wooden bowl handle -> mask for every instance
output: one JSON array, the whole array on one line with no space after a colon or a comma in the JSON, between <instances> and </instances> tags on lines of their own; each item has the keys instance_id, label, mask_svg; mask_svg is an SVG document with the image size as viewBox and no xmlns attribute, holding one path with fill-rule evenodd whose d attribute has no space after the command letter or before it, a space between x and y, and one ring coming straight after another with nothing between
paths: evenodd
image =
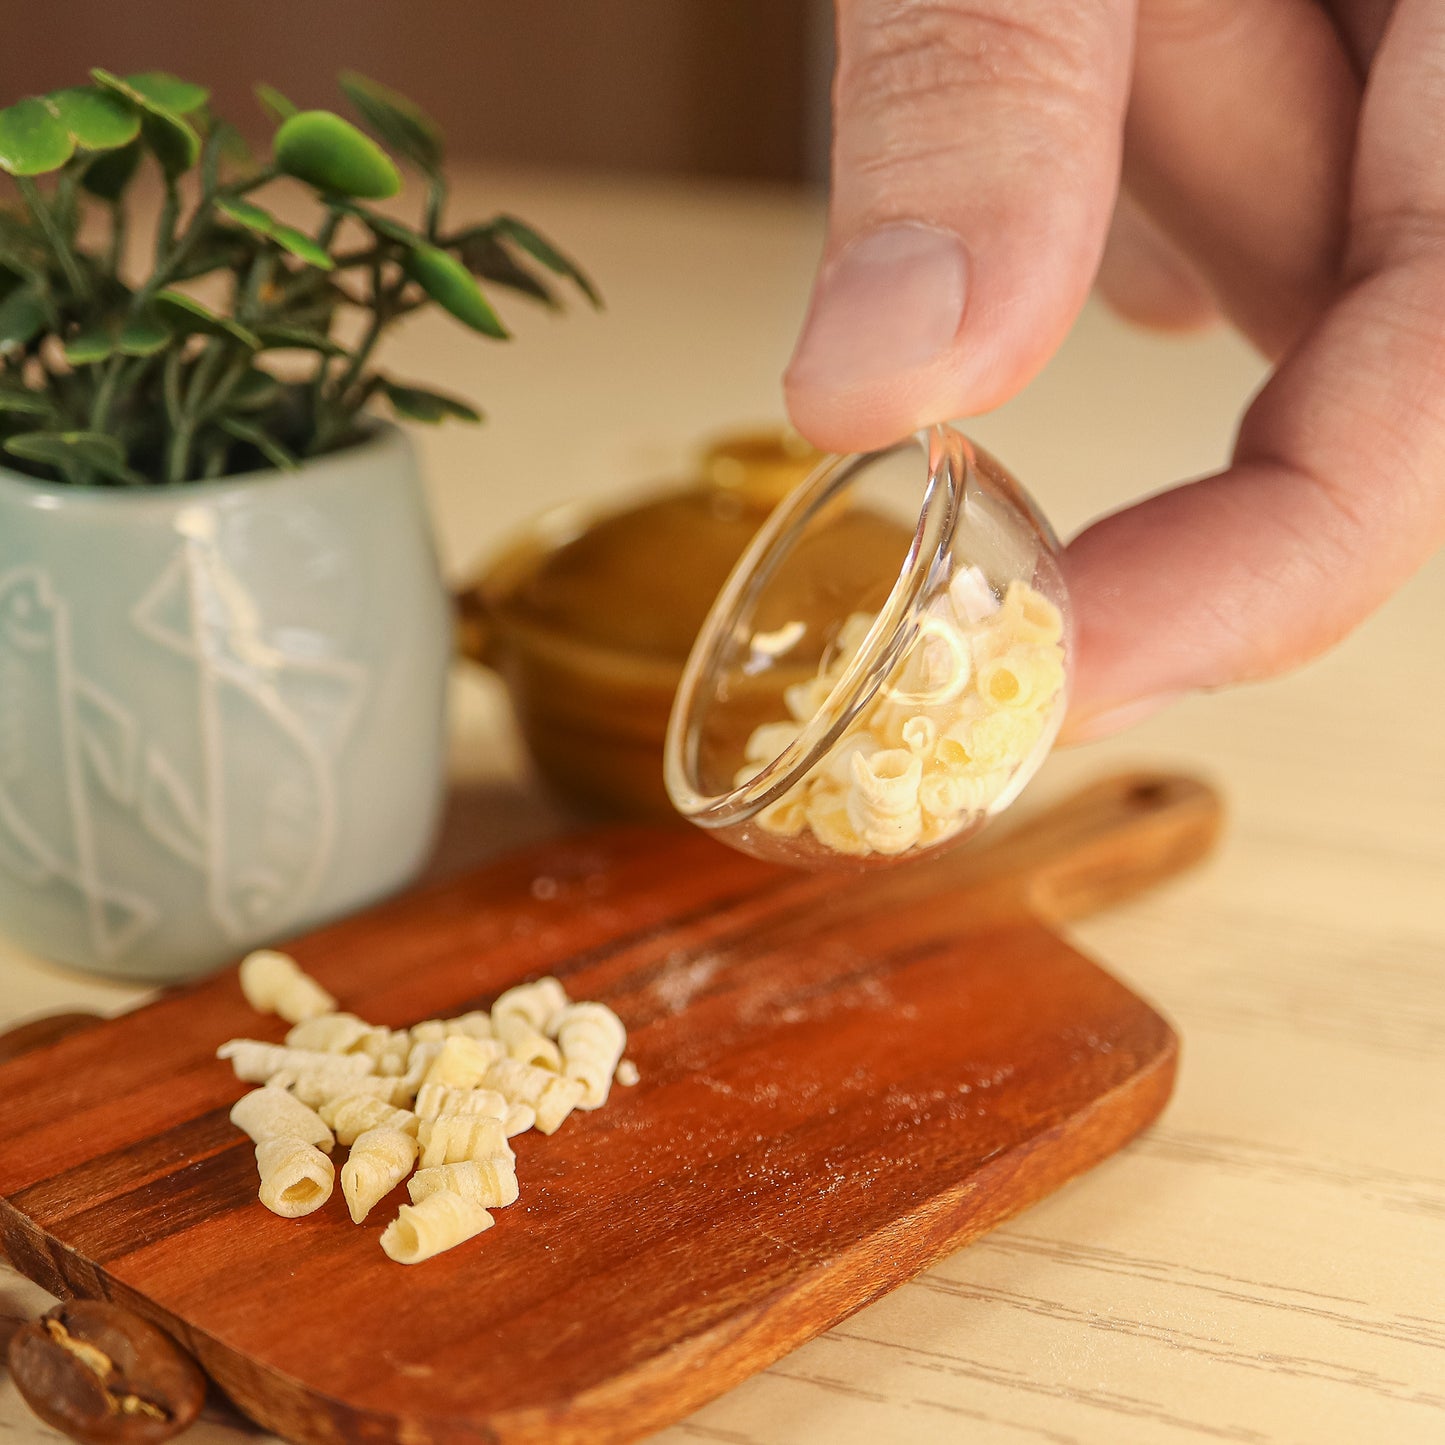
<instances>
[{"instance_id":1,"label":"wooden bowl handle","mask_svg":"<svg viewBox=\"0 0 1445 1445\"><path fill-rule=\"evenodd\" d=\"M479 586L469 585L458 589L453 595L453 607L455 622L455 646L459 655L483 666L494 667L496 661L494 628Z\"/></svg>"},{"instance_id":2,"label":"wooden bowl handle","mask_svg":"<svg viewBox=\"0 0 1445 1445\"><path fill-rule=\"evenodd\" d=\"M1020 880L1033 912L1052 921L1064 921L1092 913L1132 897L1192 866L1210 852L1222 830L1223 806L1219 794L1205 782L1185 775L1140 771L1105 778L1023 824L982 851L989 871Z\"/></svg>"}]
</instances>

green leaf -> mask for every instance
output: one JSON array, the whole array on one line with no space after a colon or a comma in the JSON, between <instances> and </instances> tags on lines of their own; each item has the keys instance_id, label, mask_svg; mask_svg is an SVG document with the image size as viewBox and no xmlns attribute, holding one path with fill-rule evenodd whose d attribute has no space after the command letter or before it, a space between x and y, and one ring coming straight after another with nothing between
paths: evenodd
<instances>
[{"instance_id":1,"label":"green leaf","mask_svg":"<svg viewBox=\"0 0 1445 1445\"><path fill-rule=\"evenodd\" d=\"M170 92L164 84L156 84L158 74L123 79L103 69L96 68L91 71L92 79L101 87L128 100L143 109L142 130L144 139L168 175L174 178L194 166L200 155L201 141L195 129L182 117L182 113L166 105L160 97ZM187 87L185 82L176 82L184 99L192 92L199 92L199 104L204 103L206 93L199 87ZM137 85L136 81L146 82L146 89Z\"/></svg>"},{"instance_id":2,"label":"green leaf","mask_svg":"<svg viewBox=\"0 0 1445 1445\"><path fill-rule=\"evenodd\" d=\"M86 431L39 431L23 433L4 442L5 451L23 460L53 466L65 473L73 474L76 469L87 469L132 485L145 485L147 479L127 466L124 449L116 438L105 433Z\"/></svg>"},{"instance_id":3,"label":"green leaf","mask_svg":"<svg viewBox=\"0 0 1445 1445\"><path fill-rule=\"evenodd\" d=\"M283 470L293 470L301 466L298 457L258 425L239 418L227 416L219 419L218 425L230 435L255 447L274 466Z\"/></svg>"},{"instance_id":4,"label":"green leaf","mask_svg":"<svg viewBox=\"0 0 1445 1445\"><path fill-rule=\"evenodd\" d=\"M28 283L11 291L0 303L0 353L25 347L46 327L47 311L40 293L33 283Z\"/></svg>"},{"instance_id":5,"label":"green leaf","mask_svg":"<svg viewBox=\"0 0 1445 1445\"><path fill-rule=\"evenodd\" d=\"M181 118L149 112L141 123L145 140L168 176L175 178L194 167L200 155L201 145L199 135Z\"/></svg>"},{"instance_id":6,"label":"green leaf","mask_svg":"<svg viewBox=\"0 0 1445 1445\"><path fill-rule=\"evenodd\" d=\"M259 103L279 121L284 122L299 113L299 108L282 93L265 83L259 83L254 88L254 93Z\"/></svg>"},{"instance_id":7,"label":"green leaf","mask_svg":"<svg viewBox=\"0 0 1445 1445\"><path fill-rule=\"evenodd\" d=\"M153 356L166 348L174 333L153 312L145 312L139 315L129 317L121 328L117 341L117 349L124 355L138 357Z\"/></svg>"},{"instance_id":8,"label":"green leaf","mask_svg":"<svg viewBox=\"0 0 1445 1445\"><path fill-rule=\"evenodd\" d=\"M298 229L279 222L273 231L271 239L292 255L312 266L324 271L334 270L335 262L328 252L314 239Z\"/></svg>"},{"instance_id":9,"label":"green leaf","mask_svg":"<svg viewBox=\"0 0 1445 1445\"><path fill-rule=\"evenodd\" d=\"M355 217L371 229L378 237L395 241L409 248L428 244L425 236L405 224L363 206L346 202L332 203L335 209Z\"/></svg>"},{"instance_id":10,"label":"green leaf","mask_svg":"<svg viewBox=\"0 0 1445 1445\"><path fill-rule=\"evenodd\" d=\"M134 106L115 94L96 87L76 87L53 92L46 98L59 120L67 129L77 147L91 151L111 151L129 144L140 132L140 118Z\"/></svg>"},{"instance_id":11,"label":"green leaf","mask_svg":"<svg viewBox=\"0 0 1445 1445\"><path fill-rule=\"evenodd\" d=\"M602 309L602 299L591 280L573 260L560 251L548 240L525 223L511 216L500 216L493 223L494 231L504 239L512 242L550 271L571 281L578 287L595 308Z\"/></svg>"},{"instance_id":12,"label":"green leaf","mask_svg":"<svg viewBox=\"0 0 1445 1445\"><path fill-rule=\"evenodd\" d=\"M249 235L233 228L216 226L198 245L189 251L175 272L173 279L177 281L189 280L222 269L241 269L255 252L255 244Z\"/></svg>"},{"instance_id":13,"label":"green leaf","mask_svg":"<svg viewBox=\"0 0 1445 1445\"><path fill-rule=\"evenodd\" d=\"M245 373L230 393L227 404L231 409L243 411L255 411L264 409L275 401L281 390L281 384L278 379L262 369L253 367Z\"/></svg>"},{"instance_id":14,"label":"green leaf","mask_svg":"<svg viewBox=\"0 0 1445 1445\"><path fill-rule=\"evenodd\" d=\"M201 109L209 99L210 91L203 86L182 80L167 72L153 71L124 77L125 82L141 99L141 103L159 110L182 116Z\"/></svg>"},{"instance_id":15,"label":"green leaf","mask_svg":"<svg viewBox=\"0 0 1445 1445\"><path fill-rule=\"evenodd\" d=\"M433 246L423 245L410 250L403 263L408 275L418 282L431 298L463 323L484 334L500 339L507 339L509 334L470 273L457 258Z\"/></svg>"},{"instance_id":16,"label":"green leaf","mask_svg":"<svg viewBox=\"0 0 1445 1445\"><path fill-rule=\"evenodd\" d=\"M449 243L456 248L460 261L475 275L530 297L553 309L560 309L560 303L553 291L542 281L520 265L506 248L493 235L490 227L483 226L470 229L455 238Z\"/></svg>"},{"instance_id":17,"label":"green leaf","mask_svg":"<svg viewBox=\"0 0 1445 1445\"><path fill-rule=\"evenodd\" d=\"M345 355L345 349L322 332L291 324L274 324L257 328L257 335L261 343L261 350L294 349L310 351L330 356Z\"/></svg>"},{"instance_id":18,"label":"green leaf","mask_svg":"<svg viewBox=\"0 0 1445 1445\"><path fill-rule=\"evenodd\" d=\"M378 145L350 123L331 112L314 110L300 112L283 123L274 138L273 151L275 161L280 170L321 190L346 196L379 199L397 195L402 183L394 163Z\"/></svg>"},{"instance_id":19,"label":"green leaf","mask_svg":"<svg viewBox=\"0 0 1445 1445\"><path fill-rule=\"evenodd\" d=\"M245 173L254 172L256 165L250 146L240 131L227 121L215 121L213 129L218 138L220 157L230 170Z\"/></svg>"},{"instance_id":20,"label":"green leaf","mask_svg":"<svg viewBox=\"0 0 1445 1445\"><path fill-rule=\"evenodd\" d=\"M217 201L217 209L242 226L274 242L293 255L322 270L333 270L335 264L328 252L316 241L302 232L281 222L277 218L260 206L243 199L227 198Z\"/></svg>"},{"instance_id":21,"label":"green leaf","mask_svg":"<svg viewBox=\"0 0 1445 1445\"><path fill-rule=\"evenodd\" d=\"M162 319L184 333L200 333L225 336L253 349L260 349L261 341L256 335L233 319L212 310L193 298L181 292L168 288L157 293L153 304Z\"/></svg>"},{"instance_id":22,"label":"green leaf","mask_svg":"<svg viewBox=\"0 0 1445 1445\"><path fill-rule=\"evenodd\" d=\"M67 362L74 367L97 364L109 358L115 350L115 340L113 329L104 322L96 322L84 327L63 345L63 354Z\"/></svg>"},{"instance_id":23,"label":"green leaf","mask_svg":"<svg viewBox=\"0 0 1445 1445\"><path fill-rule=\"evenodd\" d=\"M86 168L80 183L86 191L100 199L111 201L118 200L138 168L142 155L142 147L139 142L133 142L116 150L101 154Z\"/></svg>"},{"instance_id":24,"label":"green leaf","mask_svg":"<svg viewBox=\"0 0 1445 1445\"><path fill-rule=\"evenodd\" d=\"M457 419L475 423L482 422L482 414L468 404L452 397L426 389L383 382L383 389L392 407L398 415L416 421L433 424L449 419Z\"/></svg>"},{"instance_id":25,"label":"green leaf","mask_svg":"<svg viewBox=\"0 0 1445 1445\"><path fill-rule=\"evenodd\" d=\"M47 395L32 390L19 381L0 377L0 413L45 416L54 415L54 404Z\"/></svg>"},{"instance_id":26,"label":"green leaf","mask_svg":"<svg viewBox=\"0 0 1445 1445\"><path fill-rule=\"evenodd\" d=\"M269 238L276 222L274 217L261 206L242 198L219 198L216 203L216 209L240 225Z\"/></svg>"},{"instance_id":27,"label":"green leaf","mask_svg":"<svg viewBox=\"0 0 1445 1445\"><path fill-rule=\"evenodd\" d=\"M16 176L33 176L53 172L65 164L74 152L74 142L69 131L52 109L43 99L33 97L22 100L0 111L0 169Z\"/></svg>"},{"instance_id":28,"label":"green leaf","mask_svg":"<svg viewBox=\"0 0 1445 1445\"><path fill-rule=\"evenodd\" d=\"M436 173L441 167L443 159L443 137L435 123L409 98L354 71L346 71L339 78L340 86L367 126L405 159L428 173Z\"/></svg>"}]
</instances>

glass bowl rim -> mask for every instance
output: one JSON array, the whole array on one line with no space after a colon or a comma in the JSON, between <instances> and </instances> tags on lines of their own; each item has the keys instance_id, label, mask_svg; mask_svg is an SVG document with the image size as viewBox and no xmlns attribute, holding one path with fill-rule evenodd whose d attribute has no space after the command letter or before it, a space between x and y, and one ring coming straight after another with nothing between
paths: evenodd
<instances>
[{"instance_id":1,"label":"glass bowl rim","mask_svg":"<svg viewBox=\"0 0 1445 1445\"><path fill-rule=\"evenodd\" d=\"M950 555L970 479L977 475L978 448L951 424L938 423L886 447L870 452L829 456L775 508L741 556L713 604L685 664L669 718L664 751L664 779L671 802L688 821L710 830L748 821L785 794L823 760L858 714L874 699L920 628L928 582ZM803 724L796 739L744 783L713 795L698 790L688 758L690 719L702 685L730 641L741 606L758 578L766 582L816 512L868 467L888 457L921 447L927 458L920 509L913 537L887 598L859 648L821 706ZM927 542L937 522L936 541Z\"/></svg>"}]
</instances>

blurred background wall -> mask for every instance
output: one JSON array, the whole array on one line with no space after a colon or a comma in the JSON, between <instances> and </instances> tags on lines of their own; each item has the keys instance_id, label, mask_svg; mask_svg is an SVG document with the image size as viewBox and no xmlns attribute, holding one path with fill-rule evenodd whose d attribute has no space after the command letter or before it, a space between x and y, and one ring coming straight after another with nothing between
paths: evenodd
<instances>
[{"instance_id":1,"label":"blurred background wall","mask_svg":"<svg viewBox=\"0 0 1445 1445\"><path fill-rule=\"evenodd\" d=\"M217 108L245 130L265 131L250 94L253 81L266 80L302 105L337 105L332 76L341 68L356 68L415 97L440 121L457 156L497 163L791 181L819 178L825 171L831 18L828 0L45 0L39 4L6 6L4 47L0 49L0 103L82 79L90 64L124 72L164 68L212 87Z\"/></svg>"}]
</instances>

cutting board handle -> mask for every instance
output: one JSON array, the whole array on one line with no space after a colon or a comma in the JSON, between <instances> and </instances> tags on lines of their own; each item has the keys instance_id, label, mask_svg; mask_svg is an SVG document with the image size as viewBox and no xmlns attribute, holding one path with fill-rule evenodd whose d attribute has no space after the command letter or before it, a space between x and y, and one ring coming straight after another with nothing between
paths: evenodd
<instances>
[{"instance_id":1,"label":"cutting board handle","mask_svg":"<svg viewBox=\"0 0 1445 1445\"><path fill-rule=\"evenodd\" d=\"M1188 868L1210 852L1221 830L1224 809L1218 793L1206 783L1186 775L1141 771L1112 776L1092 785L1023 824L975 856L992 873L1019 880L1035 913L1052 922L1082 917L1132 897Z\"/></svg>"}]
</instances>

